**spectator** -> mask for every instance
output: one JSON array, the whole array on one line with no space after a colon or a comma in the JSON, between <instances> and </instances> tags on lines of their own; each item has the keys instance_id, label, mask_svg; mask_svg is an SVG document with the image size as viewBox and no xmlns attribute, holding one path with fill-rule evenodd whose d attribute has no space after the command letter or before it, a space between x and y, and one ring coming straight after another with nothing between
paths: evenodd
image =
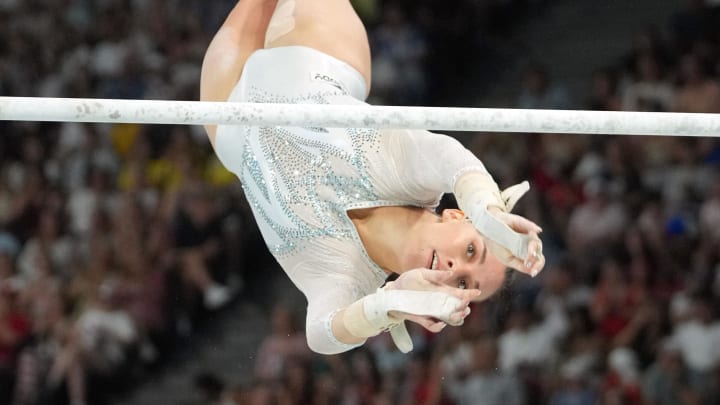
<instances>
[{"instance_id":1,"label":"spectator","mask_svg":"<svg viewBox=\"0 0 720 405\"><path fill-rule=\"evenodd\" d=\"M125 254L126 258L123 262L124 271L116 281L114 293L121 309L132 318L133 323L137 329L140 348L140 355L144 361L151 363L157 360L157 350L155 346L162 341L167 322L165 318L166 286L166 274L162 266L150 266L151 255L143 251L128 249Z\"/></svg>"},{"instance_id":2,"label":"spectator","mask_svg":"<svg viewBox=\"0 0 720 405\"><path fill-rule=\"evenodd\" d=\"M22 405L38 403L60 404L65 397L78 404L84 404L86 400L84 369L80 359L76 338L69 323L65 317L63 303L58 291L52 289L45 292L42 299L35 299L32 311L32 334L29 342L19 354L17 375L13 399L13 405Z\"/></svg>"},{"instance_id":3,"label":"spectator","mask_svg":"<svg viewBox=\"0 0 720 405\"><path fill-rule=\"evenodd\" d=\"M708 194L708 197L701 206L699 216L699 221L700 229L707 241L707 242L713 246L719 246L720 240L720 179L714 182L711 189Z\"/></svg>"},{"instance_id":4,"label":"spectator","mask_svg":"<svg viewBox=\"0 0 720 405\"><path fill-rule=\"evenodd\" d=\"M271 381L278 380L286 369L288 362L293 359L307 360L310 354L303 331L296 326L294 316L289 309L281 305L275 307L271 315L271 334L265 338L259 348L255 364L255 377L264 381Z\"/></svg>"},{"instance_id":5,"label":"spectator","mask_svg":"<svg viewBox=\"0 0 720 405\"><path fill-rule=\"evenodd\" d=\"M688 379L687 370L681 356L679 348L673 341L665 340L658 349L658 358L648 369L645 374L643 381L643 395L647 402L652 405L670 405L682 403L687 396L692 395L692 390L688 385Z\"/></svg>"},{"instance_id":6,"label":"spectator","mask_svg":"<svg viewBox=\"0 0 720 405\"><path fill-rule=\"evenodd\" d=\"M373 86L377 87L376 93L382 102L400 105L420 105L425 100L426 84L424 61L427 51L427 45L423 34L408 18L404 9L394 2L383 5L383 22L371 35L372 50L376 53L373 57Z\"/></svg>"},{"instance_id":7,"label":"spectator","mask_svg":"<svg viewBox=\"0 0 720 405\"><path fill-rule=\"evenodd\" d=\"M695 55L689 54L682 57L680 68L680 72L681 84L674 100L674 111L696 113L720 113L720 83L714 78L708 75L708 69L705 62Z\"/></svg>"},{"instance_id":8,"label":"spectator","mask_svg":"<svg viewBox=\"0 0 720 405\"><path fill-rule=\"evenodd\" d=\"M348 371L349 375L344 386L345 388L342 394L343 402L350 403L372 403L373 399L381 392L381 377L375 359L368 350L363 349L354 351L350 354ZM404 388L408 390L407 395L403 398L409 398L413 396L414 386Z\"/></svg>"},{"instance_id":9,"label":"spectator","mask_svg":"<svg viewBox=\"0 0 720 405\"><path fill-rule=\"evenodd\" d=\"M644 291L631 289L628 283L625 271L617 260L609 258L602 263L598 283L591 307L593 320L598 327L598 332L605 338L610 340L616 337L627 327L636 307L640 305L645 298Z\"/></svg>"},{"instance_id":10,"label":"spectator","mask_svg":"<svg viewBox=\"0 0 720 405\"><path fill-rule=\"evenodd\" d=\"M593 74L591 81L590 97L586 104L588 108L592 110L609 111L616 111L622 109L622 104L618 89L618 80L616 72L609 68L596 70Z\"/></svg>"},{"instance_id":11,"label":"spectator","mask_svg":"<svg viewBox=\"0 0 720 405\"><path fill-rule=\"evenodd\" d=\"M112 177L111 173L103 171L99 168L90 168L87 177L87 185L79 186L72 191L69 196L67 201L66 210L68 218L68 226L73 236L77 237L82 248L88 249L85 245L88 241L92 230L93 222L97 216L103 215L111 210L117 202L117 193L113 190L111 185Z\"/></svg>"},{"instance_id":12,"label":"spectator","mask_svg":"<svg viewBox=\"0 0 720 405\"><path fill-rule=\"evenodd\" d=\"M552 81L544 67L536 65L530 67L526 72L523 81L523 89L518 99L517 104L517 108L534 109L568 109L571 105L570 97L566 89Z\"/></svg>"},{"instance_id":13,"label":"spectator","mask_svg":"<svg viewBox=\"0 0 720 405\"><path fill-rule=\"evenodd\" d=\"M282 385L282 389L279 394L280 402L291 403L299 405L312 405L313 398L312 398L314 382L314 376L310 367L310 363L303 359L289 359L283 372Z\"/></svg>"},{"instance_id":14,"label":"spectator","mask_svg":"<svg viewBox=\"0 0 720 405\"><path fill-rule=\"evenodd\" d=\"M329 372L325 372L316 374L314 383L312 396L314 405L331 405L341 403L341 399L339 390L340 384L339 380Z\"/></svg>"},{"instance_id":15,"label":"spectator","mask_svg":"<svg viewBox=\"0 0 720 405\"><path fill-rule=\"evenodd\" d=\"M640 383L640 373L635 354L632 350L625 348L618 348L611 351L608 356L608 372L606 375L603 390L603 403L614 404L643 405L643 398Z\"/></svg>"},{"instance_id":16,"label":"spectator","mask_svg":"<svg viewBox=\"0 0 720 405\"><path fill-rule=\"evenodd\" d=\"M38 277L36 273L39 261L45 260L39 256L44 255L48 261L48 265L56 271L61 274L67 271L70 264L74 257L74 246L70 238L64 235L64 233L59 222L58 214L49 210L43 210L40 214L38 221L38 229L35 236L26 242L18 258L18 269L22 277L27 281L31 281Z\"/></svg>"},{"instance_id":17,"label":"spectator","mask_svg":"<svg viewBox=\"0 0 720 405\"><path fill-rule=\"evenodd\" d=\"M574 209L570 217L567 230L567 241L572 254L578 257L592 257L605 253L597 248L608 249L617 244L618 239L627 225L626 215L624 206L610 195L607 185L598 179L587 181L585 188L586 201Z\"/></svg>"},{"instance_id":18,"label":"spectator","mask_svg":"<svg viewBox=\"0 0 720 405\"><path fill-rule=\"evenodd\" d=\"M714 308L711 302L707 298L697 297L692 300L691 311L689 319L676 325L671 336L671 342L676 345L681 354L683 362L687 365L689 372L689 383L691 387L701 390L707 389L711 372L718 366L720 359L720 325L713 314Z\"/></svg>"},{"instance_id":19,"label":"spectator","mask_svg":"<svg viewBox=\"0 0 720 405\"><path fill-rule=\"evenodd\" d=\"M15 295L13 290L7 286L3 286L0 290L0 401L10 404L12 400L11 394L13 385L15 381L15 372L17 365L17 357L20 351L21 345L29 334L30 325L24 315L15 309Z\"/></svg>"},{"instance_id":20,"label":"spectator","mask_svg":"<svg viewBox=\"0 0 720 405\"><path fill-rule=\"evenodd\" d=\"M568 330L568 320L563 308L556 308L544 318L540 316L527 304L520 303L508 316L508 326L506 331L498 337L499 355L499 366L502 371L508 373L518 372L520 367L527 365L536 366L542 369L551 369L558 359L558 354L560 340Z\"/></svg>"},{"instance_id":21,"label":"spectator","mask_svg":"<svg viewBox=\"0 0 720 405\"><path fill-rule=\"evenodd\" d=\"M563 370L561 373L561 379L559 388L550 395L550 405L593 405L599 403L596 393L589 387L587 381L589 376L581 374L577 374L574 370Z\"/></svg>"},{"instance_id":22,"label":"spectator","mask_svg":"<svg viewBox=\"0 0 720 405\"><path fill-rule=\"evenodd\" d=\"M123 382L129 378L129 371L138 342L138 330L132 319L119 305L115 281L107 278L99 287L95 293L94 298L84 310L77 321L80 349L86 364L88 376L89 385L93 390L93 395L101 396L102 400L109 400L105 395L119 392L123 387Z\"/></svg>"},{"instance_id":23,"label":"spectator","mask_svg":"<svg viewBox=\"0 0 720 405\"><path fill-rule=\"evenodd\" d=\"M451 395L458 405L485 404L497 404L518 405L526 403L525 394L521 383L507 371L499 371L498 366L498 349L493 337L484 337L475 341L472 354L472 358L470 366L460 374L452 377L448 384Z\"/></svg>"},{"instance_id":24,"label":"spectator","mask_svg":"<svg viewBox=\"0 0 720 405\"><path fill-rule=\"evenodd\" d=\"M626 86L622 95L622 109L632 111L668 111L672 110L675 94L673 86L665 79L663 69L657 56L649 52L645 52L636 56L632 83Z\"/></svg>"},{"instance_id":25,"label":"spectator","mask_svg":"<svg viewBox=\"0 0 720 405\"><path fill-rule=\"evenodd\" d=\"M221 219L207 189L202 188L198 189L189 188L182 197L181 207L175 220L175 246L180 255L180 264L183 277L203 294L203 301L206 308L211 309L217 309L225 305L232 297L232 293L229 288L219 283L216 279L227 274L210 274L210 268L219 273L225 270L223 266L224 254L222 241L223 237Z\"/></svg>"}]
</instances>

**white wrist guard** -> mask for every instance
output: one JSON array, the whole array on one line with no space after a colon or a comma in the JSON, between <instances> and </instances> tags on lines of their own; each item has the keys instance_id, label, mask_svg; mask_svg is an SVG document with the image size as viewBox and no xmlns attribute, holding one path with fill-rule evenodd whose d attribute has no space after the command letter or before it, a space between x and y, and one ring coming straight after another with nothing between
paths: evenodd
<instances>
[{"instance_id":1,"label":"white wrist guard","mask_svg":"<svg viewBox=\"0 0 720 405\"><path fill-rule=\"evenodd\" d=\"M389 331L392 339L396 346L401 352L405 353L409 353L413 348L413 343L405 324L405 321L401 321L400 323L392 327Z\"/></svg>"},{"instance_id":2,"label":"white wrist guard","mask_svg":"<svg viewBox=\"0 0 720 405\"><path fill-rule=\"evenodd\" d=\"M397 327L399 329L393 333L393 338L400 349L412 350L412 341L407 345L409 338L403 324L403 319L390 316L388 312L393 311L416 315L433 317L450 324L450 315L460 309L462 301L456 297L440 292L393 290L385 290L381 288L375 293L367 296L347 307L344 312L343 322L346 330L356 337L365 338L378 335L380 333Z\"/></svg>"},{"instance_id":3,"label":"white wrist guard","mask_svg":"<svg viewBox=\"0 0 720 405\"><path fill-rule=\"evenodd\" d=\"M503 212L511 212L517 202L529 189L529 183L525 181L507 188L501 191L489 173L479 172L469 172L459 177L454 187L454 193L461 210L472 209L472 206L477 205L484 206L485 209L492 206L500 208Z\"/></svg>"},{"instance_id":4,"label":"white wrist guard","mask_svg":"<svg viewBox=\"0 0 720 405\"><path fill-rule=\"evenodd\" d=\"M491 206L497 207L504 211L507 210L498 186L489 173L477 171L478 172L469 172L464 174L458 178L454 186L454 193L460 209L464 211L469 216L471 213L476 214L473 209L486 209Z\"/></svg>"},{"instance_id":5,"label":"white wrist guard","mask_svg":"<svg viewBox=\"0 0 720 405\"><path fill-rule=\"evenodd\" d=\"M505 212L510 212L517 202L529 189L529 185L527 181L510 187L501 192L493 179L488 173L480 172L473 172L462 175L456 182L454 192L459 208L463 210L478 231L484 236L508 250L516 257L525 259L528 253L527 251L528 237L514 231L508 226L488 212L488 207L496 207Z\"/></svg>"}]
</instances>

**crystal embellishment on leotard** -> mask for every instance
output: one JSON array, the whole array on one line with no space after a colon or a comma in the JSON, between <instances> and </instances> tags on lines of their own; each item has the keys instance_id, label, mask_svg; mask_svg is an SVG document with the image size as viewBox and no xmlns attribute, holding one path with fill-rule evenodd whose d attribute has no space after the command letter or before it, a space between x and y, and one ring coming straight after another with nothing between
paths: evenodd
<instances>
[{"instance_id":1,"label":"crystal embellishment on leotard","mask_svg":"<svg viewBox=\"0 0 720 405\"><path fill-rule=\"evenodd\" d=\"M367 152L377 150L377 131L358 129L338 131L330 131L307 128L287 130L282 128L263 128L247 138L243 155L245 168L241 176L245 193L259 221L265 222L273 232L267 231L264 236L269 247L274 255L279 256L293 253L314 238L326 236L342 239L354 239L355 231L347 215L348 207L359 203L376 201L377 197L367 172ZM288 99L266 94L256 90L251 92L253 101L286 103L307 102L326 104L324 94L309 95L298 100ZM276 212L279 208L281 215L270 215L269 210Z\"/></svg>"},{"instance_id":2,"label":"crystal embellishment on leotard","mask_svg":"<svg viewBox=\"0 0 720 405\"><path fill-rule=\"evenodd\" d=\"M255 183L258 188L266 199L269 199L269 196L263 175L259 167L257 157L254 155L252 150L246 145L243 155L244 161L247 168L251 173L250 177Z\"/></svg>"}]
</instances>

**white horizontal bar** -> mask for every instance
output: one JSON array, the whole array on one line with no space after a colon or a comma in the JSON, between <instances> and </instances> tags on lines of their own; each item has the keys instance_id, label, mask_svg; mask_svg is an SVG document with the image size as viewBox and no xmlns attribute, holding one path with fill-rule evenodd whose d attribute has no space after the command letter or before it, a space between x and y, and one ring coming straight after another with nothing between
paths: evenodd
<instances>
[{"instance_id":1,"label":"white horizontal bar","mask_svg":"<svg viewBox=\"0 0 720 405\"><path fill-rule=\"evenodd\" d=\"M404 107L353 105L276 104L133 100L0 97L0 120L118 123L173 124L199 125L208 124L231 124L259 126L425 129L429 130L545 133L574 133L597 134L694 136L720 137L720 114L706 114L553 110L497 109L429 107Z\"/></svg>"}]
</instances>

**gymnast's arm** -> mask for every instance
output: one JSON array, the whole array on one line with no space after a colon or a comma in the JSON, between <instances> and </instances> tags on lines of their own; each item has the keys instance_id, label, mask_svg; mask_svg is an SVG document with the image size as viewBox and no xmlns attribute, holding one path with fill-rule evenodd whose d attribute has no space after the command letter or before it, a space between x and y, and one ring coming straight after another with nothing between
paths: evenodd
<instances>
[{"instance_id":1,"label":"gymnast's arm","mask_svg":"<svg viewBox=\"0 0 720 405\"><path fill-rule=\"evenodd\" d=\"M324 354L334 354L347 351L364 344L366 339L398 326L405 320L416 322L433 332L439 332L447 324L460 326L469 312L468 303L479 295L479 290L463 290L445 285L447 277L452 277L452 272L422 269L412 270L404 273L396 280L370 294L364 293L358 286L359 282L347 273L341 274L329 268L323 269L318 267L330 264L316 264L292 273L302 274L299 286L308 300L306 335L308 345L313 351ZM399 347L406 352L413 348L409 341L409 347Z\"/></svg>"},{"instance_id":2,"label":"gymnast's arm","mask_svg":"<svg viewBox=\"0 0 720 405\"><path fill-rule=\"evenodd\" d=\"M440 193L453 193L456 181L463 175L473 173L491 177L484 165L477 157L454 138L444 135L421 130L386 130L381 132L382 139L381 156L382 161L387 165L385 172L393 174L395 178L387 179L393 183L390 187L401 187L406 194L417 197L436 196Z\"/></svg>"},{"instance_id":3,"label":"gymnast's arm","mask_svg":"<svg viewBox=\"0 0 720 405\"><path fill-rule=\"evenodd\" d=\"M459 206L472 221L476 228L489 242L492 253L505 264L518 270L534 275L542 269L544 262L541 252L541 244L537 235L541 230L536 224L520 216L509 213L517 201L528 189L529 185L525 182L501 191L493 178L479 159L455 139L445 135L417 130L393 130L382 132L383 146L378 160L383 176L375 180L388 189L401 189L403 194L421 201L430 201L442 193L454 193Z\"/></svg>"},{"instance_id":4,"label":"gymnast's arm","mask_svg":"<svg viewBox=\"0 0 720 405\"><path fill-rule=\"evenodd\" d=\"M323 282L318 282L311 291L304 290L308 303L305 329L308 346L314 352L324 354L335 354L345 352L364 344L366 338L353 336L342 326L343 313L345 307L362 298L362 294L355 291L352 281L339 279L333 275ZM322 284L324 284L324 292L320 291L323 289Z\"/></svg>"}]
</instances>

